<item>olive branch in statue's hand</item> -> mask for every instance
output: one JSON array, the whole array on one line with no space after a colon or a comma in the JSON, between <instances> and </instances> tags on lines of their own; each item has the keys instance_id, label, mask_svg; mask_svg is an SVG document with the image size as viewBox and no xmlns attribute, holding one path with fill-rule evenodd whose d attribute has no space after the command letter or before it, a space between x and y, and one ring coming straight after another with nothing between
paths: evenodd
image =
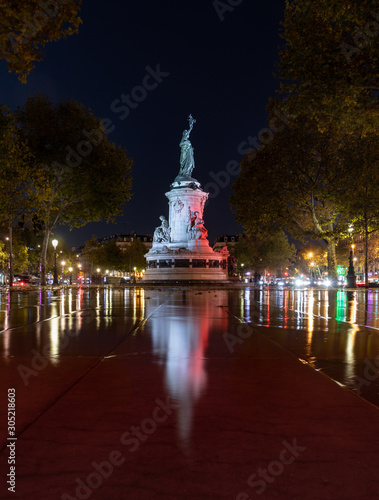
<instances>
[{"instance_id":1,"label":"olive branch in statue's hand","mask_svg":"<svg viewBox=\"0 0 379 500\"><path fill-rule=\"evenodd\" d=\"M192 131L194 123L196 123L196 121L192 116L192 114L190 114L188 118L189 124L189 134Z\"/></svg>"}]
</instances>

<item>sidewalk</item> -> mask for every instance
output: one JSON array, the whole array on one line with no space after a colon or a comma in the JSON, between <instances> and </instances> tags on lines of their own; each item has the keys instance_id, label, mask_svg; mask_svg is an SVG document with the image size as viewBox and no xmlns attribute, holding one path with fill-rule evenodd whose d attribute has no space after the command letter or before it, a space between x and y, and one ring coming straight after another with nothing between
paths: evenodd
<instances>
[{"instance_id":1,"label":"sidewalk","mask_svg":"<svg viewBox=\"0 0 379 500\"><path fill-rule=\"evenodd\" d=\"M220 499L361 500L379 498L379 487L376 477L379 464L379 410L300 361L261 333L259 328L244 329L231 317L219 296L212 302L205 293L173 291L167 292L150 291L144 318L134 320L120 316L109 329L117 336L117 347L98 357L88 350L77 357L68 351L60 365L46 367L27 388L14 377L19 360L11 359L6 367L8 380L16 385L20 415L18 429L28 426L18 439L16 449L16 494L4 490L9 452L7 448L1 452L1 498L20 498L29 500L87 498L110 500L119 499L164 500L185 499Z\"/></svg>"}]
</instances>

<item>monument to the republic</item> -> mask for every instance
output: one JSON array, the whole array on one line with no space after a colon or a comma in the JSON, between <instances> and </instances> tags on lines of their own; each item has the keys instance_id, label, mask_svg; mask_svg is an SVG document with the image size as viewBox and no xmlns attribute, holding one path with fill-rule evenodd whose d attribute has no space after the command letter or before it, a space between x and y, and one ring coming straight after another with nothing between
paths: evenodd
<instances>
[{"instance_id":1,"label":"monument to the republic","mask_svg":"<svg viewBox=\"0 0 379 500\"><path fill-rule=\"evenodd\" d=\"M180 158L180 170L166 195L169 202L169 220L164 215L160 215L161 225L155 229L152 249L146 254L147 268L144 277L144 281L186 281L190 282L223 281L228 280L228 251L226 247L220 252L213 251L208 242L208 232L204 225L203 213L208 194L203 191L200 184L192 175L195 165L193 148L189 138L195 122L191 114L188 119L189 125L188 130L184 130L180 144L181 151Z\"/></svg>"}]
</instances>

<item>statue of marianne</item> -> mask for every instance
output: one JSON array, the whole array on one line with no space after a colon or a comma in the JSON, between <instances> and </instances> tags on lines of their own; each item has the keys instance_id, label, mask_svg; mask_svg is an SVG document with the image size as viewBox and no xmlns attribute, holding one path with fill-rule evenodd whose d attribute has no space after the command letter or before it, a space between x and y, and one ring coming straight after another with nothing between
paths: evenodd
<instances>
[{"instance_id":1,"label":"statue of marianne","mask_svg":"<svg viewBox=\"0 0 379 500\"><path fill-rule=\"evenodd\" d=\"M188 119L189 123L189 130L184 130L180 144L181 151L180 160L180 167L179 176L187 176L191 177L193 170L195 166L194 159L194 151L191 143L189 139L190 134L193 128L193 124L197 122L193 118L190 114Z\"/></svg>"}]
</instances>

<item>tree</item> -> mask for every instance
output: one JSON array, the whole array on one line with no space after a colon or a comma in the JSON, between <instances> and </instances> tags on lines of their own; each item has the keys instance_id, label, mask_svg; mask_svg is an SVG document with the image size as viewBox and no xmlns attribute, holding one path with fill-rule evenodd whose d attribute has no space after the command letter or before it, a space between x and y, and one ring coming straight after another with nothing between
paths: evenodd
<instances>
[{"instance_id":1,"label":"tree","mask_svg":"<svg viewBox=\"0 0 379 500\"><path fill-rule=\"evenodd\" d=\"M327 0L287 0L282 35L284 43L280 53L279 74L282 82L281 87L289 112L297 114L306 113L310 119L316 120L319 129L325 131L330 123L342 131L361 129L368 131L378 130L379 120L378 99L379 81L379 14L377 0L338 0L331 2Z\"/></svg>"},{"instance_id":2,"label":"tree","mask_svg":"<svg viewBox=\"0 0 379 500\"><path fill-rule=\"evenodd\" d=\"M91 240L86 241L82 254L86 263L89 264L90 268L98 267L102 267L104 265L104 253L103 249L96 236L97 235L92 235Z\"/></svg>"},{"instance_id":3,"label":"tree","mask_svg":"<svg viewBox=\"0 0 379 500\"><path fill-rule=\"evenodd\" d=\"M275 274L282 274L282 270L289 266L296 257L296 250L293 244L290 244L287 237L283 231L280 231L263 239L259 247L259 267L255 266L259 270L269 270Z\"/></svg>"},{"instance_id":4,"label":"tree","mask_svg":"<svg viewBox=\"0 0 379 500\"><path fill-rule=\"evenodd\" d=\"M14 270L16 274L26 274L28 271L29 262L28 255L28 251L27 246L21 243L18 243L14 245Z\"/></svg>"},{"instance_id":5,"label":"tree","mask_svg":"<svg viewBox=\"0 0 379 500\"><path fill-rule=\"evenodd\" d=\"M296 268L297 272L305 274L309 274L311 270L316 276L318 272L321 276L323 268L327 265L327 254L325 246L320 242L314 242L311 244L307 244L297 251ZM337 249L339 248L337 244L336 250L336 254L337 264L339 263ZM346 263L346 259L344 262Z\"/></svg>"},{"instance_id":6,"label":"tree","mask_svg":"<svg viewBox=\"0 0 379 500\"><path fill-rule=\"evenodd\" d=\"M306 115L314 121L320 132L340 144L339 153L334 160L334 167L342 167L344 182L340 190L338 203L343 206L344 214L352 219L355 232L364 231L366 244L365 259L366 283L368 287L368 244L370 231L376 230L376 193L379 187L376 174L368 165L366 159L373 156L370 142L377 143L379 124L379 18L378 3L374 0L364 0L357 2L350 0L322 1L302 0L287 0L283 36L285 42L280 54L280 76L282 80L281 89L287 111L297 116Z\"/></svg>"},{"instance_id":7,"label":"tree","mask_svg":"<svg viewBox=\"0 0 379 500\"><path fill-rule=\"evenodd\" d=\"M135 267L139 270L146 269L146 260L144 256L147 252L147 248L140 239L134 239L132 243L128 246L124 252L123 261L124 259L124 268L130 273Z\"/></svg>"},{"instance_id":8,"label":"tree","mask_svg":"<svg viewBox=\"0 0 379 500\"><path fill-rule=\"evenodd\" d=\"M339 237L346 233L349 221L343 214L340 197L335 201L344 179L337 176L342 173L336 168L339 144L334 142L333 137L326 136L319 131L314 121L302 116L289 119L288 126L275 134L271 142L262 149L252 152L243 159L241 172L233 185L235 193L231 200L233 210L237 215L237 221L242 224L248 235L260 233L270 234L283 228L299 241L322 240L327 244L329 277L333 280L337 278L335 247Z\"/></svg>"},{"instance_id":9,"label":"tree","mask_svg":"<svg viewBox=\"0 0 379 500\"><path fill-rule=\"evenodd\" d=\"M3 272L4 274L6 273L6 269L8 262L9 255L6 249L6 244L2 241L0 241L0 268Z\"/></svg>"},{"instance_id":10,"label":"tree","mask_svg":"<svg viewBox=\"0 0 379 500\"><path fill-rule=\"evenodd\" d=\"M11 285L13 281L13 227L18 220L29 206L33 197L31 179L32 171L31 166L32 156L25 140L22 139L20 131L10 110L3 105L0 109L0 189L1 193L0 202L0 224L6 226L9 236L9 280Z\"/></svg>"},{"instance_id":11,"label":"tree","mask_svg":"<svg viewBox=\"0 0 379 500\"><path fill-rule=\"evenodd\" d=\"M99 243L99 242L94 234L91 240L87 241L83 250L83 256L85 257L85 261L89 264L92 269L96 267L104 269L121 271L126 268L124 253L114 239L107 241L104 243Z\"/></svg>"},{"instance_id":12,"label":"tree","mask_svg":"<svg viewBox=\"0 0 379 500\"><path fill-rule=\"evenodd\" d=\"M110 270L122 271L125 267L123 252L117 244L115 240L110 240L102 245L100 253L101 257L101 266L106 268Z\"/></svg>"},{"instance_id":13,"label":"tree","mask_svg":"<svg viewBox=\"0 0 379 500\"><path fill-rule=\"evenodd\" d=\"M363 136L351 138L344 148L343 153L343 161L341 167L347 180L345 187L339 191L340 196L343 200L345 205L345 212L351 220L353 232L358 234L363 233L365 240L365 276L366 284L367 288L369 284L368 277L369 255L369 238L370 234L379 230L379 134L369 133Z\"/></svg>"},{"instance_id":14,"label":"tree","mask_svg":"<svg viewBox=\"0 0 379 500\"><path fill-rule=\"evenodd\" d=\"M261 272L268 270L274 273L280 273L282 269L288 267L296 256L296 251L294 245L290 244L287 237L282 230L277 233L262 237L252 236L249 237L241 235L238 241L232 250L232 254L237 258L239 264L243 263L245 270L249 269Z\"/></svg>"},{"instance_id":15,"label":"tree","mask_svg":"<svg viewBox=\"0 0 379 500\"><path fill-rule=\"evenodd\" d=\"M241 266L243 263L246 270L251 270L255 269L259 260L259 248L261 241L260 239L254 236L250 236L240 235L237 242L234 246L229 249L231 254L237 259L237 265Z\"/></svg>"},{"instance_id":16,"label":"tree","mask_svg":"<svg viewBox=\"0 0 379 500\"><path fill-rule=\"evenodd\" d=\"M82 0L0 0L0 15L2 26L0 37L0 58L5 59L8 64L9 71L17 74L21 82L26 83L27 77L33 69L35 61L41 61L43 57L43 49L46 43L58 40L77 33L81 20L78 15Z\"/></svg>"},{"instance_id":17,"label":"tree","mask_svg":"<svg viewBox=\"0 0 379 500\"><path fill-rule=\"evenodd\" d=\"M125 151L109 141L102 123L92 112L76 101L68 100L54 105L46 96L38 95L28 99L23 108L19 109L16 114L23 136L33 153L34 169L32 178L35 195L34 213L43 224L43 240L41 254L41 283L46 284L46 255L50 236L57 223L67 224L71 227L81 227L87 223L100 220L113 221L115 216L121 214L125 203L131 196L131 168L132 162Z\"/></svg>"}]
</instances>

